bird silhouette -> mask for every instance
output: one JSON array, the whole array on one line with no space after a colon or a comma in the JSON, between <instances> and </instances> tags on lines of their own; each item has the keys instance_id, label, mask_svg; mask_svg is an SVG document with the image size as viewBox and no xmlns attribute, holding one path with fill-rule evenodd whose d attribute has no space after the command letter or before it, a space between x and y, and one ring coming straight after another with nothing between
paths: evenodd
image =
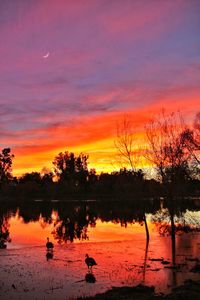
<instances>
[{"instance_id":1,"label":"bird silhouette","mask_svg":"<svg viewBox=\"0 0 200 300\"><path fill-rule=\"evenodd\" d=\"M94 259L94 258L88 256L90 255L86 254L85 257L86 257L85 262L88 267L88 269L92 269L93 266L98 264L96 262Z\"/></svg>"},{"instance_id":2,"label":"bird silhouette","mask_svg":"<svg viewBox=\"0 0 200 300\"><path fill-rule=\"evenodd\" d=\"M54 246L53 243L49 241L49 237L47 237L47 241L46 246L47 250L53 250Z\"/></svg>"}]
</instances>

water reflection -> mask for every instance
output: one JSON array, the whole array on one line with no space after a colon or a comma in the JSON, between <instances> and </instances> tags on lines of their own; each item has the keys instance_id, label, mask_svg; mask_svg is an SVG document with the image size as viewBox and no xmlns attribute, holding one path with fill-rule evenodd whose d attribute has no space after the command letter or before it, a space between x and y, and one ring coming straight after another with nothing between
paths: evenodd
<instances>
[{"instance_id":1,"label":"water reflection","mask_svg":"<svg viewBox=\"0 0 200 300\"><path fill-rule=\"evenodd\" d=\"M9 249L19 241L23 232L27 231L29 235L26 246L34 246L29 249L25 248L20 263L26 266L30 264L25 255L34 257L39 266L46 263L45 278L49 276L51 268L59 268L59 275L55 275L55 282L62 281L62 276L68 278L69 283L79 282L81 277L87 283L95 283L98 277L98 285L91 285L101 287L106 282L105 286L118 285L130 285L140 283L155 285L162 291L168 286L173 286L191 275L189 270L195 267L196 261L187 261L187 257L194 259L198 256L198 249L199 238L195 240L191 234L195 234L200 225L194 221L192 227L188 221L188 208L192 211L199 211L198 203L187 202L177 203L176 208L167 206L164 201L161 209L159 201L146 200L142 202L140 198L138 202L127 202L123 203L113 202L104 203L96 202L64 202L52 203L48 202L22 203L5 203L2 207L0 213L0 234L4 245L11 241ZM92 254L99 264L95 269L95 274L90 270L86 273L84 258L85 253ZM45 241L48 235L52 241L46 241L54 244L54 250L48 247L44 254ZM40 253L37 258L33 255L35 246L43 245L36 250ZM76 241L86 242L77 245ZM13 253L18 256L18 251ZM36 263L32 259L32 264ZM38 274L38 269L34 272ZM98 239L97 232L100 238Z\"/></svg>"},{"instance_id":2,"label":"water reflection","mask_svg":"<svg viewBox=\"0 0 200 300\"><path fill-rule=\"evenodd\" d=\"M7 243L10 243L11 241L9 229L9 214L7 212L1 211L0 216L0 249L5 249L7 247Z\"/></svg>"},{"instance_id":3,"label":"water reflection","mask_svg":"<svg viewBox=\"0 0 200 300\"><path fill-rule=\"evenodd\" d=\"M149 243L149 238L146 239L145 252L144 260L143 271L143 279L142 281L145 285L146 273L148 259L148 255Z\"/></svg>"},{"instance_id":4,"label":"water reflection","mask_svg":"<svg viewBox=\"0 0 200 300\"><path fill-rule=\"evenodd\" d=\"M56 203L46 202L30 202L19 204L11 202L6 203L3 210L0 211L0 244L3 248L5 244L11 241L9 229L9 220L11 216L16 215L21 219L23 223L27 224L39 222L43 229L51 225L54 227L51 233L54 239L59 244L63 244L77 240L89 240L88 228L95 228L97 220L101 220L101 222L111 222L114 224L118 224L126 228L128 224L139 224L144 227L144 231L146 235L145 260L146 261L150 236L149 233L148 223L145 216L151 214L151 220L156 226L160 235L170 235L172 240L173 249L173 263L175 266L175 235L184 232L190 232L200 227L198 221L191 226L190 219L188 225L184 215L188 208L194 211L199 211L199 203L195 202L181 202L176 206L176 210L172 205L167 208L163 203L163 198L161 204L162 208L160 210L160 201L146 200L142 202L140 198L138 202L128 202L124 203L111 201L106 203L102 202L60 202ZM53 247L52 242L46 243L50 245Z\"/></svg>"},{"instance_id":5,"label":"water reflection","mask_svg":"<svg viewBox=\"0 0 200 300\"><path fill-rule=\"evenodd\" d=\"M53 259L54 253L53 255L53 250L47 250L46 255L46 259L47 261Z\"/></svg>"},{"instance_id":6,"label":"water reflection","mask_svg":"<svg viewBox=\"0 0 200 300\"><path fill-rule=\"evenodd\" d=\"M88 270L88 274L87 272L85 276L85 281L88 283L95 283L96 282L96 278L95 278L94 274L89 271Z\"/></svg>"}]
</instances>

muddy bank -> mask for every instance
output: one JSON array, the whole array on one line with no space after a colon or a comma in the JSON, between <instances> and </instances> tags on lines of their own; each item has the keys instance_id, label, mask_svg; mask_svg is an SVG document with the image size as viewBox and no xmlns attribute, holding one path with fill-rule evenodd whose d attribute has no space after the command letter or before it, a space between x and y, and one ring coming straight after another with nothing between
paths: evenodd
<instances>
[{"instance_id":1,"label":"muddy bank","mask_svg":"<svg viewBox=\"0 0 200 300\"><path fill-rule=\"evenodd\" d=\"M155 292L155 288L141 285L139 285L135 287L114 287L106 292L102 294L97 294L95 297L78 298L78 300L84 299L85 300L114 300L118 299L129 300L135 299L136 300L189 300L193 299L198 300L200 299L200 281L196 281L188 280L183 285L173 289L171 293L167 295L156 295Z\"/></svg>"}]
</instances>

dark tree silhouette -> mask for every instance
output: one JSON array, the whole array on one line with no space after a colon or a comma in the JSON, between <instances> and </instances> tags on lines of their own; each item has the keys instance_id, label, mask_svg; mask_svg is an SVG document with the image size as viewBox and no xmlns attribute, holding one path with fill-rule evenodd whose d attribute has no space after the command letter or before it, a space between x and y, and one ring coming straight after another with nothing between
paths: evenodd
<instances>
[{"instance_id":1,"label":"dark tree silhouette","mask_svg":"<svg viewBox=\"0 0 200 300\"><path fill-rule=\"evenodd\" d=\"M25 173L24 176L23 174L19 180L20 183L25 183L30 182L41 183L41 176L39 172L32 172L30 173Z\"/></svg>"},{"instance_id":2,"label":"dark tree silhouette","mask_svg":"<svg viewBox=\"0 0 200 300\"><path fill-rule=\"evenodd\" d=\"M88 213L86 205L81 205L83 206L78 206L73 208L71 212L66 215L62 217L62 220L58 220L54 225L55 228L53 232L54 238L60 243L65 243L69 241L72 242L76 239L82 240L86 240L89 239L87 232L88 226L95 226L95 218L93 217Z\"/></svg>"},{"instance_id":3,"label":"dark tree silhouette","mask_svg":"<svg viewBox=\"0 0 200 300\"><path fill-rule=\"evenodd\" d=\"M12 164L14 156L11 152L11 149L9 148L4 148L0 154L0 184L7 183L12 179Z\"/></svg>"},{"instance_id":4,"label":"dark tree silhouette","mask_svg":"<svg viewBox=\"0 0 200 300\"><path fill-rule=\"evenodd\" d=\"M75 186L85 184L88 174L88 165L87 167L88 156L82 153L77 156L75 156L75 154L71 152L65 151L64 153L62 152L58 154L55 158L53 162L54 168L55 173L59 181L67 181L70 185Z\"/></svg>"},{"instance_id":5,"label":"dark tree silhouette","mask_svg":"<svg viewBox=\"0 0 200 300\"><path fill-rule=\"evenodd\" d=\"M187 128L183 131L181 135L182 141L185 147L189 152L197 165L199 166L200 164L200 159L199 155L200 151L200 111L196 116L194 121L193 128Z\"/></svg>"},{"instance_id":6,"label":"dark tree silhouette","mask_svg":"<svg viewBox=\"0 0 200 300\"><path fill-rule=\"evenodd\" d=\"M147 150L145 155L148 160L156 166L159 177L164 187L166 192L171 196L179 191L183 188L185 183L190 179L190 169L189 164L191 160L191 153L186 146L186 135L183 133L187 131L187 129L180 114L172 113L167 115L164 111L156 118L149 122L146 126L146 133L149 146ZM182 138L184 134L185 138Z\"/></svg>"},{"instance_id":7,"label":"dark tree silhouette","mask_svg":"<svg viewBox=\"0 0 200 300\"><path fill-rule=\"evenodd\" d=\"M136 167L136 160L135 149L134 149L136 146L132 123L129 117L128 116L124 116L123 120L117 126L117 135L114 143L118 154L118 159L119 163L122 168L127 167L131 169L133 171L135 171Z\"/></svg>"},{"instance_id":8,"label":"dark tree silhouette","mask_svg":"<svg viewBox=\"0 0 200 300\"><path fill-rule=\"evenodd\" d=\"M42 177L41 179L42 183L47 184L51 184L53 181L53 176L54 176L53 172L48 172L50 173L45 173Z\"/></svg>"}]
</instances>

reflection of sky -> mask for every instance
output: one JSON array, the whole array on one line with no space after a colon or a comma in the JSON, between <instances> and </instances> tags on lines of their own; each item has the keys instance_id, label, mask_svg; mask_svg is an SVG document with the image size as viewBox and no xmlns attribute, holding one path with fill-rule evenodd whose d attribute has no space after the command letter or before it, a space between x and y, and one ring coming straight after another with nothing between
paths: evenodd
<instances>
[{"instance_id":1,"label":"reflection of sky","mask_svg":"<svg viewBox=\"0 0 200 300\"><path fill-rule=\"evenodd\" d=\"M48 284L49 278L59 283L64 281L63 289L57 290L58 294L56 298L60 298L61 293L66 296L73 291L77 293L85 288L81 282L80 290L78 285L74 286L75 282L83 279L87 271L87 267L84 261L86 252L95 258L98 264L93 271L96 277L98 284L93 286L97 288L96 293L102 291L102 288L108 289L112 286L131 285L135 285L140 284L144 277L143 270L145 254L146 241L145 228L136 223L133 225L129 224L126 228L119 224L97 220L96 227L88 227L89 235L89 241L70 243L58 246L51 233L54 227L44 222L44 219L40 218L39 221L24 223L22 218L19 218L17 214L9 219L9 229L12 242L8 244L9 255L4 255L4 259L0 260L1 267L0 280L2 275L4 284L1 291L7 290L8 295L12 294L12 289L8 288L11 280L18 287L22 279L30 289L29 294L34 293L34 297L39 289L41 298ZM198 279L198 274L188 272L195 263L186 259L198 257L199 249L199 233L190 233L176 236L177 264L182 263L181 272L174 272L174 270L168 269L158 261L151 261L150 258L158 259L162 257L168 261L172 262L171 245L171 237L159 237L158 231L149 221L150 239L147 258L147 264L145 278L145 284L150 286L154 285L157 292L169 291L169 287L173 287L173 280L175 275L177 285L188 279ZM46 249L45 245L47 236L49 236L51 241L55 243L54 254L54 259L46 262ZM54 212L53 218L55 221L58 217ZM90 290L86 288L85 292L87 295ZM8 272L10 265L13 272Z\"/></svg>"},{"instance_id":2,"label":"reflection of sky","mask_svg":"<svg viewBox=\"0 0 200 300\"><path fill-rule=\"evenodd\" d=\"M200 227L200 211L194 211L194 212L187 210L185 214L183 216L184 221L185 219L186 224L190 224L195 226Z\"/></svg>"},{"instance_id":3,"label":"reflection of sky","mask_svg":"<svg viewBox=\"0 0 200 300\"><path fill-rule=\"evenodd\" d=\"M196 228L200 228L200 211L194 211L186 210L186 212L185 213L181 213L179 216L175 215L174 218L175 224L187 225L185 226L190 225ZM147 215L147 219L151 222L156 222L159 220L163 220L168 223L170 224L171 222L171 220L168 209L164 208L160 210L155 214L154 215L150 214Z\"/></svg>"},{"instance_id":4,"label":"reflection of sky","mask_svg":"<svg viewBox=\"0 0 200 300\"><path fill-rule=\"evenodd\" d=\"M181 110L191 118L199 107L200 81L200 37L199 33L200 21L200 1L158 1L154 0L130 1L81 1L21 1L5 1L0 3L0 33L1 37L0 58L0 85L1 147L11 146L16 154L16 168L19 173L30 168L41 168L51 160L57 152L67 147L76 152L85 147L89 154L93 143L99 142L99 151L107 145L107 140L113 140L115 124L123 113L128 112L134 117L136 130L141 131L150 114L154 114L163 106L171 110ZM111 150L111 146L104 155L91 156L91 163L98 168L104 166ZM42 58L47 52L51 53L48 58ZM39 143L39 148L34 148Z\"/></svg>"},{"instance_id":5,"label":"reflection of sky","mask_svg":"<svg viewBox=\"0 0 200 300\"><path fill-rule=\"evenodd\" d=\"M7 245L10 248L16 248L20 247L24 245L34 246L35 245L40 246L46 243L46 239L48 236L56 243L52 233L55 229L54 222L57 221L59 226L59 216L54 211L52 214L52 224L48 224L41 216L38 221L32 221L24 223L23 219L16 214L16 215L10 218L9 222L10 226L9 230L12 243ZM123 226L119 223L107 222L103 222L99 219L97 219L95 227L91 226L88 226L87 231L87 235L89 236L89 240L82 240L74 239L74 243L85 242L108 242L125 241L145 239L146 235L145 231L145 227L136 222L133 224L127 223L127 227ZM180 218L175 217L175 222L179 223L179 222L184 220L184 224L189 225L196 225L197 228L199 224L199 218L200 212L193 212L187 210L187 212ZM148 227L150 231L150 235L157 239L158 231L157 227L151 220L152 215L148 215ZM168 214L165 214L164 221L170 223L170 218L168 218Z\"/></svg>"},{"instance_id":6,"label":"reflection of sky","mask_svg":"<svg viewBox=\"0 0 200 300\"><path fill-rule=\"evenodd\" d=\"M45 247L47 237L50 237L50 240L57 244L56 239L55 241L52 233L55 229L54 224L50 224L46 223L44 219L40 217L39 221L24 223L22 218L19 218L17 214L9 220L10 226L10 235L12 242L8 244L8 248L20 248L25 246L39 246L44 245ZM120 223L119 224L115 224L111 222L102 222L98 219L95 227L88 226L87 230L89 238L89 240L84 240L74 239L74 243L87 242L112 242L129 240L133 240L133 238L136 240L145 238L145 228L137 223L133 224L130 224L126 227L122 227ZM56 221L58 219L54 213L53 217L53 221ZM155 227L149 223L149 229Z\"/></svg>"}]
</instances>

